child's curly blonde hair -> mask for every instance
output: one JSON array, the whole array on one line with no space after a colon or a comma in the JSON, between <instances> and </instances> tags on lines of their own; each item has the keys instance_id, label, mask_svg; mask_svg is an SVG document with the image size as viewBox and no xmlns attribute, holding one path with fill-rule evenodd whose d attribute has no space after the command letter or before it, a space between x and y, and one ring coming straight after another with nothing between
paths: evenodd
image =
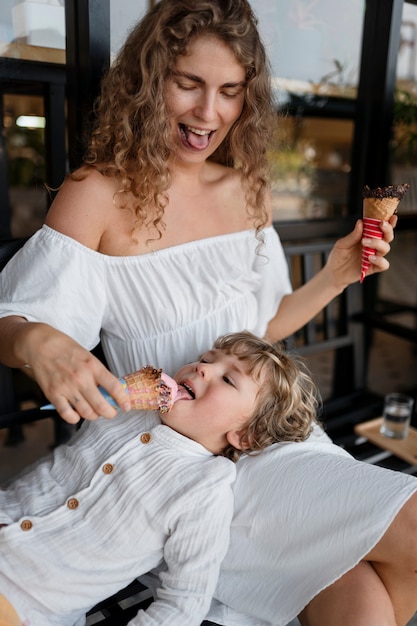
<instances>
[{"instance_id":1,"label":"child's curly blonde hair","mask_svg":"<svg viewBox=\"0 0 417 626\"><path fill-rule=\"evenodd\" d=\"M247 0L160 0L131 31L125 43L102 81L101 92L95 107L95 119L84 160L87 168L95 167L104 175L116 177L120 182L120 189L115 200L124 207L124 193L131 193L135 199L136 227L152 223L162 234L164 209L167 202L166 192L171 184L170 158L173 154L172 135L165 95L166 82L174 70L177 57L186 54L190 44L196 37L209 35L218 38L230 48L246 74L245 98L242 113L231 129L228 135L211 159L239 170L246 191L248 211L258 232L268 220L265 205L268 175L267 149L274 116L269 64L257 28L257 21ZM77 179L84 176L82 170L72 174Z\"/></svg>"},{"instance_id":2,"label":"child's curly blonde hair","mask_svg":"<svg viewBox=\"0 0 417 626\"><path fill-rule=\"evenodd\" d=\"M236 462L243 452L259 452L273 443L290 441L295 442L305 440L312 431L313 424L317 419L317 412L319 404L319 393L304 362L297 356L288 353L281 342L273 344L246 331L221 336L215 342L213 347L236 357L246 364L247 372L260 386L257 396L255 408L245 427L241 439L245 441L245 450L239 450L230 445L222 451L222 455Z\"/></svg>"}]
</instances>

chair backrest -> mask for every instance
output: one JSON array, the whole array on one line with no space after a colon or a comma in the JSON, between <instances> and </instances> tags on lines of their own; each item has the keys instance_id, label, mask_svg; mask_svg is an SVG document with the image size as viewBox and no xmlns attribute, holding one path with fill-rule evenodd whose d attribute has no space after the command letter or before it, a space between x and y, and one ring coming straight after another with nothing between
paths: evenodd
<instances>
[{"instance_id":1,"label":"chair backrest","mask_svg":"<svg viewBox=\"0 0 417 626\"><path fill-rule=\"evenodd\" d=\"M344 378L348 377L345 392L351 391L364 385L365 379L365 362L362 354L364 345L360 326L352 322L352 316L356 314L363 309L362 292L360 284L353 284L339 296L330 302L326 307L301 329L288 339L288 346L296 350L305 357L327 351L339 351L344 350L346 356L350 350L353 360L352 366ZM292 284L295 289L308 281L323 267L334 244L334 240L324 240L319 242L293 243L284 244L284 250L287 260Z\"/></svg>"},{"instance_id":2,"label":"chair backrest","mask_svg":"<svg viewBox=\"0 0 417 626\"><path fill-rule=\"evenodd\" d=\"M23 237L21 238L14 238L10 239L0 240L0 271L4 268L7 263L14 255L25 243L30 237Z\"/></svg>"},{"instance_id":3,"label":"chair backrest","mask_svg":"<svg viewBox=\"0 0 417 626\"><path fill-rule=\"evenodd\" d=\"M288 347L295 350L304 357L323 394L323 419L328 429L337 428L342 424L349 427L369 416L378 415L381 403L381 399L367 389L367 376L368 352L364 325L354 320L363 310L363 287L358 282L349 286L342 294L332 301L304 327L286 340ZM313 277L325 264L335 242L335 238L311 242L282 242L287 261L294 290Z\"/></svg>"}]
</instances>

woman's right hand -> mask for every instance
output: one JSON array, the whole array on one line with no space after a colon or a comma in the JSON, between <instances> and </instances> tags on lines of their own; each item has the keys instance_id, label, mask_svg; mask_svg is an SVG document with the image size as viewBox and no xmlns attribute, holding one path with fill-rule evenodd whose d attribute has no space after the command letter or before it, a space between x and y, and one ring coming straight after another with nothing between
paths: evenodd
<instances>
[{"instance_id":1,"label":"woman's right hand","mask_svg":"<svg viewBox=\"0 0 417 626\"><path fill-rule=\"evenodd\" d=\"M130 410L130 401L120 381L93 355L68 336L46 324L29 322L23 320L15 339L15 353L26 365L48 399L56 408L61 417L69 423L77 423L81 417L88 420L94 420L101 416L112 419L118 411L104 399L98 388L99 384L109 393L123 410Z\"/></svg>"}]
</instances>

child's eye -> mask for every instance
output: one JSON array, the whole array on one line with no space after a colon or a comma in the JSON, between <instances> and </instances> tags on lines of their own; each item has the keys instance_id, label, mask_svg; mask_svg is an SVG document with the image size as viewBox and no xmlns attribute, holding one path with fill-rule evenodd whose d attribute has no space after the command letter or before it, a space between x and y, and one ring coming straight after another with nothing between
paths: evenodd
<instances>
[{"instance_id":1,"label":"child's eye","mask_svg":"<svg viewBox=\"0 0 417 626\"><path fill-rule=\"evenodd\" d=\"M223 381L232 386L235 386L233 382L229 377L225 375L224 377L223 375Z\"/></svg>"}]
</instances>

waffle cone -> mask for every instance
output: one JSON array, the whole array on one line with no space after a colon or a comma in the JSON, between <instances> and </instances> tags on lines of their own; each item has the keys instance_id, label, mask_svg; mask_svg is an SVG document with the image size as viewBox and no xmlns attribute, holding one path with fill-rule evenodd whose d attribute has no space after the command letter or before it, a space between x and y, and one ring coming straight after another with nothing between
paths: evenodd
<instances>
[{"instance_id":1,"label":"waffle cone","mask_svg":"<svg viewBox=\"0 0 417 626\"><path fill-rule=\"evenodd\" d=\"M159 410L162 412L168 412L174 403L173 390L165 381L170 380L174 386L176 382L164 375L165 380L163 380L161 368L160 370L148 365L135 372L125 375L123 378L126 383L126 388L130 397L132 409L143 410Z\"/></svg>"},{"instance_id":2,"label":"waffle cone","mask_svg":"<svg viewBox=\"0 0 417 626\"><path fill-rule=\"evenodd\" d=\"M398 198L363 198L363 216L366 217L383 221L388 221L395 212L400 201Z\"/></svg>"},{"instance_id":3,"label":"waffle cone","mask_svg":"<svg viewBox=\"0 0 417 626\"><path fill-rule=\"evenodd\" d=\"M384 187L378 187L374 189L370 189L369 186L365 186L363 190L363 217L381 220L389 220L391 216L395 213L399 203L409 188L409 184L405 183L401 185L392 185Z\"/></svg>"}]
</instances>

